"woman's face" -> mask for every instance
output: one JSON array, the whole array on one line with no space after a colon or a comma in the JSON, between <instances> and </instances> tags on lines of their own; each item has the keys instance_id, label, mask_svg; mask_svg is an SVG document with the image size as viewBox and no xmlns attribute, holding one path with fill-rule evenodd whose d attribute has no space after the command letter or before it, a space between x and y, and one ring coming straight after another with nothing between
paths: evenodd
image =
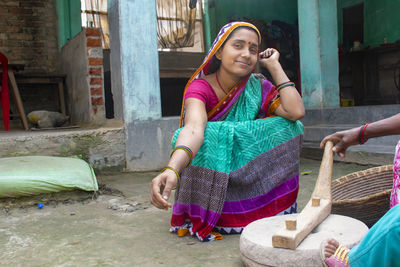
<instances>
[{"instance_id":1,"label":"woman's face","mask_svg":"<svg viewBox=\"0 0 400 267\"><path fill-rule=\"evenodd\" d=\"M252 30L244 28L238 28L232 35L225 43L223 47L216 52L216 57L221 60L220 68L227 72L235 75L241 78L246 76L253 71L256 65L258 58L258 35Z\"/></svg>"}]
</instances>

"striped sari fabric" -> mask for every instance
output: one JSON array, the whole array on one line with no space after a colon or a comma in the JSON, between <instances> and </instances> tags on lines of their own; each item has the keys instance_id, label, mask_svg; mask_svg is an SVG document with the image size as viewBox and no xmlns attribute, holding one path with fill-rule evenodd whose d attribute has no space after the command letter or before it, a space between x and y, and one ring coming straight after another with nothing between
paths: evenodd
<instances>
[{"instance_id":1,"label":"striped sari fabric","mask_svg":"<svg viewBox=\"0 0 400 267\"><path fill-rule=\"evenodd\" d=\"M245 226L255 220L279 214L296 212L296 204L299 182L299 157L302 140L303 128L301 122L293 122L277 116L264 118L270 108L279 98L275 100L277 93L273 85L268 81L263 81L263 87L258 79L251 75L247 81L236 101L228 109L227 114L222 121L209 121L206 126L203 143L192 164L181 173L181 184L176 192L170 231L176 232L180 235L189 232L203 241L208 241L221 238L221 235L211 232L216 229L221 233L240 233ZM172 144L173 148L182 127L175 132ZM265 101L270 101L270 105L266 105Z\"/></svg>"}]
</instances>

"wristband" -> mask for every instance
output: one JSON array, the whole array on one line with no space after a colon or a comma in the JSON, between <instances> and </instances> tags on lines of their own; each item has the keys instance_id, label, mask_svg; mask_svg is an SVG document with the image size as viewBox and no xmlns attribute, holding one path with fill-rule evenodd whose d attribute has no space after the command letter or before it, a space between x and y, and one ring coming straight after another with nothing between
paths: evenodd
<instances>
[{"instance_id":1,"label":"wristband","mask_svg":"<svg viewBox=\"0 0 400 267\"><path fill-rule=\"evenodd\" d=\"M178 186L179 188L180 182L180 176L178 172L173 168L169 166L167 166L161 170L161 173L165 171L167 169L171 170L177 175L178 181L177 188ZM172 189L176 189L176 187L174 188Z\"/></svg>"},{"instance_id":2,"label":"wristband","mask_svg":"<svg viewBox=\"0 0 400 267\"><path fill-rule=\"evenodd\" d=\"M291 82L286 82L288 83L284 83L277 86L276 90L279 92L280 92L280 90L286 87L293 86L295 86L295 83Z\"/></svg>"},{"instance_id":3,"label":"wristband","mask_svg":"<svg viewBox=\"0 0 400 267\"><path fill-rule=\"evenodd\" d=\"M368 139L364 138L364 134L367 127L370 123L369 123L365 124L366 125L360 127L359 139L359 143L361 144L365 144L363 143L367 142Z\"/></svg>"},{"instance_id":4,"label":"wristband","mask_svg":"<svg viewBox=\"0 0 400 267\"><path fill-rule=\"evenodd\" d=\"M192 150L188 147L183 145L181 145L176 147L171 151L170 156L171 158L173 154L176 150L181 149L185 151L188 155L190 160L189 161L189 162L186 167L190 165L193 159L193 154Z\"/></svg>"}]
</instances>

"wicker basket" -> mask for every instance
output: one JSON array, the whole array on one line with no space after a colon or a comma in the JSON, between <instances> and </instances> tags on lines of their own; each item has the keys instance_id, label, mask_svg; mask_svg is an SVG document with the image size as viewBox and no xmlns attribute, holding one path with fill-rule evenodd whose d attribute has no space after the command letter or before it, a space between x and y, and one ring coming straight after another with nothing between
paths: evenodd
<instances>
[{"instance_id":1,"label":"wicker basket","mask_svg":"<svg viewBox=\"0 0 400 267\"><path fill-rule=\"evenodd\" d=\"M332 213L339 214L355 218L362 221L370 227L386 213L390 207L390 195L393 183L393 165L386 165L352 173L332 181Z\"/></svg>"}]
</instances>

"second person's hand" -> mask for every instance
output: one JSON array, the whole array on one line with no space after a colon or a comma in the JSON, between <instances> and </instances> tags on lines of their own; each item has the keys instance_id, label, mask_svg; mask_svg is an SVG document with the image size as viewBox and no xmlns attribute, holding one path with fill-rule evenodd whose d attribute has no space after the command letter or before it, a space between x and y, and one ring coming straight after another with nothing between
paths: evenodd
<instances>
[{"instance_id":1,"label":"second person's hand","mask_svg":"<svg viewBox=\"0 0 400 267\"><path fill-rule=\"evenodd\" d=\"M328 141L332 141L334 145L333 149L333 152L337 153L340 157L344 158L347 148L350 146L359 144L359 135L360 131L359 128L354 128L348 130L337 132L328 136L327 136L322 140L320 144L320 148L324 148L326 142Z\"/></svg>"}]
</instances>

